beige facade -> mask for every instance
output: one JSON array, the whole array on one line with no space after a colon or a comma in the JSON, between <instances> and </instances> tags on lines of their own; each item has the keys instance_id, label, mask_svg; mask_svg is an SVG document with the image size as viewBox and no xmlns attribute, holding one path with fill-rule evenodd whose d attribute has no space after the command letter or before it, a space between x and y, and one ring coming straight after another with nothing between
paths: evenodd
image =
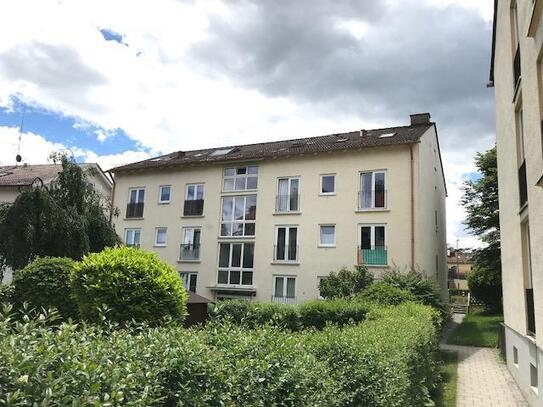
<instances>
[{"instance_id":1,"label":"beige facade","mask_svg":"<svg viewBox=\"0 0 543 407\"><path fill-rule=\"evenodd\" d=\"M447 276L445 230L445 187L435 126L430 126L417 143L283 157L224 162L204 163L164 168L124 171L115 171L114 205L120 209L121 215L114 220L117 231L127 242L156 252L178 270L197 293L211 299L231 297L255 298L261 301L299 302L318 298L319 279L340 268L365 262L377 276L384 270L396 265L402 268L414 266L424 270L445 289ZM384 174L386 203L382 209L360 209L361 173ZM202 216L184 216L185 201L196 195L204 199ZM224 192L225 184L236 182L235 178L254 178L247 183L258 187L246 191ZM244 223L245 231L254 229L254 236L226 237L233 226L229 223ZM242 218L245 211L245 221L226 222L231 219L229 206L231 201L251 207L234 215L235 219ZM142 208L135 218L131 212L138 204ZM367 251L358 250L371 243ZM290 191L287 201L281 196ZM323 175L327 186L323 192ZM371 202L378 202L375 193ZM293 201L292 191L298 191Z\"/></svg>"},{"instance_id":2,"label":"beige facade","mask_svg":"<svg viewBox=\"0 0 543 407\"><path fill-rule=\"evenodd\" d=\"M508 366L531 405L543 406L543 399L540 395L543 374L539 374L543 345L543 335L539 334L543 327L543 190L542 186L543 166L542 124L543 100L542 72L543 28L541 21L543 1L519 0L500 0L496 2L494 23L493 64L491 71L491 81L495 86L500 213L504 315L506 328L506 346Z\"/></svg>"}]
</instances>

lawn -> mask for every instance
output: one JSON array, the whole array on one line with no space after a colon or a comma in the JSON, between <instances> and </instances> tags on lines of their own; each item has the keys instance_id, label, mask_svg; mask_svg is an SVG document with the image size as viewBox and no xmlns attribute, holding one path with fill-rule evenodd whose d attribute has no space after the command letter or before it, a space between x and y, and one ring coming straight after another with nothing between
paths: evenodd
<instances>
[{"instance_id":1,"label":"lawn","mask_svg":"<svg viewBox=\"0 0 543 407\"><path fill-rule=\"evenodd\" d=\"M503 315L499 314L494 314L488 313L480 309L475 309L467 315L462 323L452 332L447 341L447 344L484 347L496 347L498 343L498 329L501 322L503 322Z\"/></svg>"},{"instance_id":2,"label":"lawn","mask_svg":"<svg viewBox=\"0 0 543 407\"><path fill-rule=\"evenodd\" d=\"M442 381L438 389L437 394L434 400L436 407L456 407L457 374L457 369L458 357L456 352L450 352L442 351L440 353L440 357L443 363L440 372L442 376Z\"/></svg>"}]
</instances>

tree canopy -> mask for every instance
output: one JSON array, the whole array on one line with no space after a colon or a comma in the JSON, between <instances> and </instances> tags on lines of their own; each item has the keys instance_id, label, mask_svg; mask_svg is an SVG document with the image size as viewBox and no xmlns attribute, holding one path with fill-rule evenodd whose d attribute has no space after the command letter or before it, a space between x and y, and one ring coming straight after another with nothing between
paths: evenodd
<instances>
[{"instance_id":1,"label":"tree canopy","mask_svg":"<svg viewBox=\"0 0 543 407\"><path fill-rule=\"evenodd\" d=\"M81 167L65 156L58 156L54 158L61 161L62 169L55 182L48 187L37 187L24 191L18 196L13 204L5 204L0 209L0 260L3 264L19 270L35 258L41 256L49 256L68 257L79 260L87 253L100 251L107 247L114 246L120 241L108 219L110 208L109 202L99 195L87 181L85 172Z\"/></svg>"}]
</instances>

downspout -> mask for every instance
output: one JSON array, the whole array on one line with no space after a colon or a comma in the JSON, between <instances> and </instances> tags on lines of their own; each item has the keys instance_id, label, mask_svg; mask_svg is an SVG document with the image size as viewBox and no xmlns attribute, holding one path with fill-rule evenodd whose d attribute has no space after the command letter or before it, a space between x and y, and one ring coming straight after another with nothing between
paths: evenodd
<instances>
[{"instance_id":1,"label":"downspout","mask_svg":"<svg viewBox=\"0 0 543 407\"><path fill-rule=\"evenodd\" d=\"M411 202L411 269L414 270L415 266L415 221L414 217L415 215L415 211L414 204L415 206L414 197L414 161L413 144L410 144L410 188L411 189L410 193L411 197L410 196Z\"/></svg>"}]
</instances>

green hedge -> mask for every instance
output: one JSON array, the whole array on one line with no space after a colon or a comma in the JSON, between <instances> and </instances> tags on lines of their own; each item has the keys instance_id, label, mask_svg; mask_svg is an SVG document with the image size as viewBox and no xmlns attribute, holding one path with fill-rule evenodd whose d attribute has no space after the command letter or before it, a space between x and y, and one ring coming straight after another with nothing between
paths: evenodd
<instances>
[{"instance_id":1,"label":"green hedge","mask_svg":"<svg viewBox=\"0 0 543 407\"><path fill-rule=\"evenodd\" d=\"M390 284L383 282L375 282L363 291L357 296L357 300L363 301L385 306L399 305L399 304L410 301L413 302L417 302L417 298L412 294L409 291L403 290Z\"/></svg>"},{"instance_id":2,"label":"green hedge","mask_svg":"<svg viewBox=\"0 0 543 407\"><path fill-rule=\"evenodd\" d=\"M252 406L357 406L378 407L421 406L425 404L438 376L434 356L437 334L433 321L436 311L419 304L406 303L396 307L370 311L366 322L342 328L336 327L292 333L273 327L251 330L230 324L211 323L204 329L186 330L174 325L153 328L143 325L122 329L112 326L62 324L54 327L44 318L21 322L2 316L0 323L0 405L23 406L34 404L56 406L66 405L199 406L245 405Z\"/></svg>"},{"instance_id":3,"label":"green hedge","mask_svg":"<svg viewBox=\"0 0 543 407\"><path fill-rule=\"evenodd\" d=\"M312 328L322 329L329 324L342 326L354 322L360 322L364 320L368 308L364 303L340 299L335 300L311 301L296 306L273 303L263 303L254 301L238 300L224 301L211 306L210 313L213 319L220 321L225 320L250 328L257 328L267 324L295 331Z\"/></svg>"}]
</instances>

